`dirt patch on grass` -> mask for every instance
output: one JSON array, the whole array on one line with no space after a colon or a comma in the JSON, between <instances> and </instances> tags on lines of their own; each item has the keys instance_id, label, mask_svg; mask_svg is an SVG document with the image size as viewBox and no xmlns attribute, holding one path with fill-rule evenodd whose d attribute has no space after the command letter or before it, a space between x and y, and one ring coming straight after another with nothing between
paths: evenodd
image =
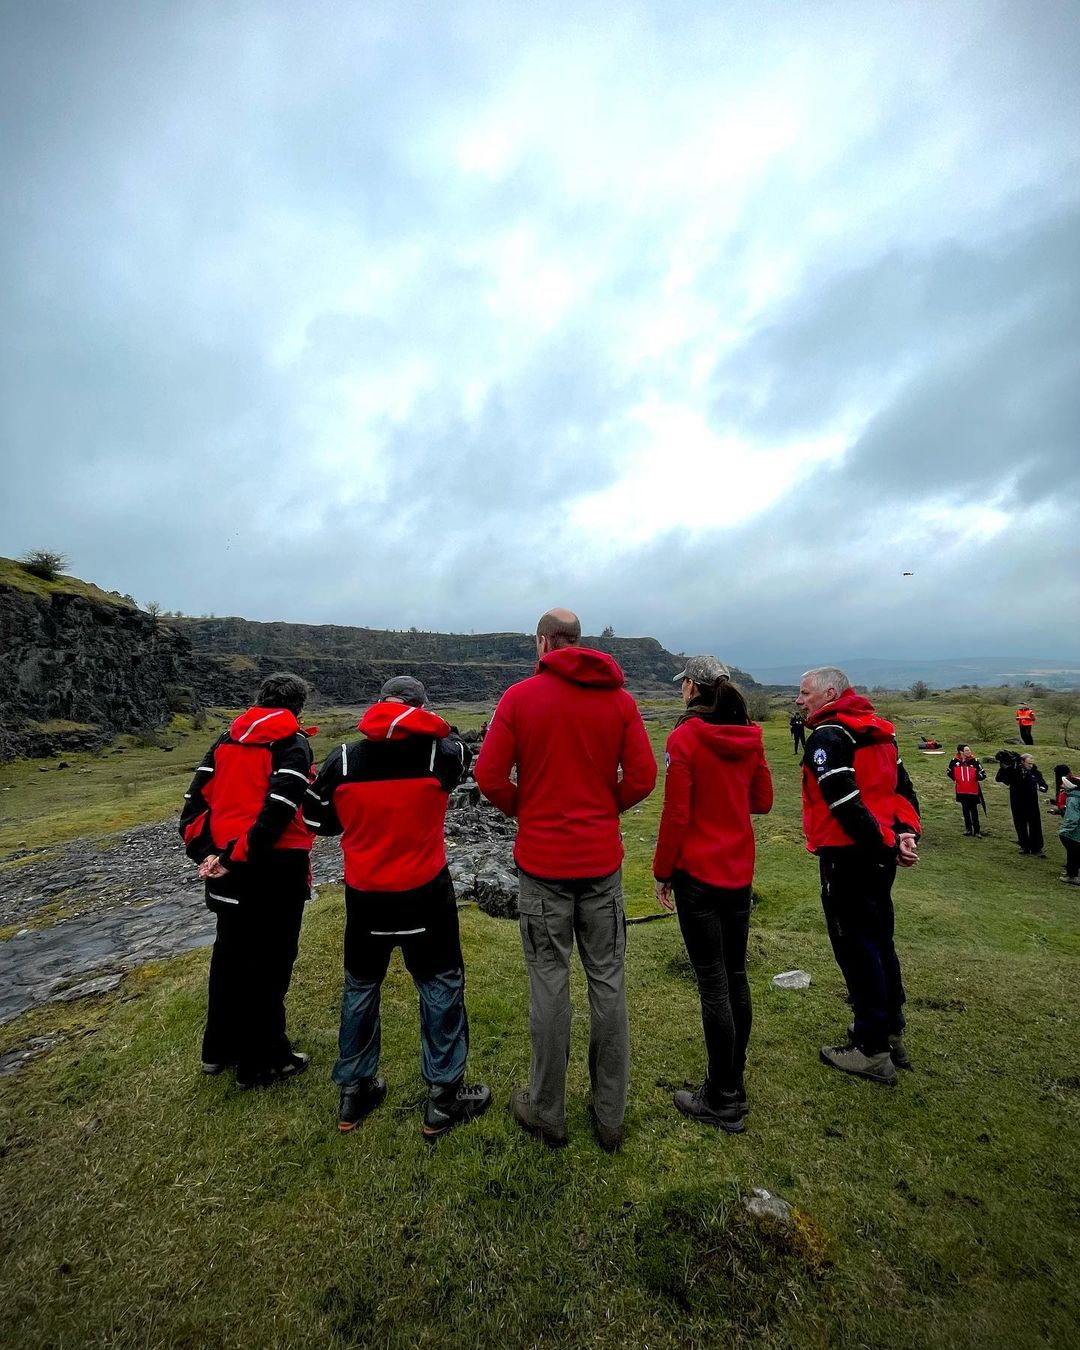
<instances>
[{"instance_id":1,"label":"dirt patch on grass","mask_svg":"<svg viewBox=\"0 0 1080 1350\"><path fill-rule=\"evenodd\" d=\"M733 1333L750 1337L774 1323L786 1305L799 1302L799 1289L822 1282L828 1267L825 1234L809 1216L796 1209L789 1223L757 1219L746 1212L738 1196L713 1186L680 1188L663 1194L639 1211L636 1221L637 1276L647 1290L664 1296L690 1316L723 1317Z\"/></svg>"}]
</instances>

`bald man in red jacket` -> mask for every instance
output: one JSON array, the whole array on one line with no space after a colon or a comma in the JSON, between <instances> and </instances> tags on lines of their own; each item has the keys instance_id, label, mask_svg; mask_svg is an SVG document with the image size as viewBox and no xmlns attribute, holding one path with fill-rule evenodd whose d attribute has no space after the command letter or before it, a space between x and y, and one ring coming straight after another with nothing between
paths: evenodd
<instances>
[{"instance_id":1,"label":"bald man in red jacket","mask_svg":"<svg viewBox=\"0 0 1080 1350\"><path fill-rule=\"evenodd\" d=\"M566 1143L565 1082L570 1043L569 967L575 937L589 988L591 1024L589 1057L594 1131L601 1146L610 1153L620 1147L629 1076L629 1040L624 977L625 923L621 878L622 846L618 817L652 792L658 770L636 701L625 688L622 670L609 655L580 646L580 624L573 612L555 608L541 617L536 630L537 673L506 691L494 714L474 771L480 789L502 812L519 820L515 856L519 871L519 923L529 979L532 1062L528 1087L514 1090L509 1108L517 1123L553 1147Z\"/></svg>"}]
</instances>

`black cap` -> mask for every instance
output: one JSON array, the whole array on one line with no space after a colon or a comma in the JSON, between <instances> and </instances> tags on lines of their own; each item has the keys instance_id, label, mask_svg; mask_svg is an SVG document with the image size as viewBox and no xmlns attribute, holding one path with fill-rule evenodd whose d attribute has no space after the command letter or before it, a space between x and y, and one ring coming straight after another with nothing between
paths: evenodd
<instances>
[{"instance_id":1,"label":"black cap","mask_svg":"<svg viewBox=\"0 0 1080 1350\"><path fill-rule=\"evenodd\" d=\"M380 693L380 699L396 698L419 709L428 706L428 699L425 687L419 680L409 676L396 676L387 680L382 687Z\"/></svg>"}]
</instances>

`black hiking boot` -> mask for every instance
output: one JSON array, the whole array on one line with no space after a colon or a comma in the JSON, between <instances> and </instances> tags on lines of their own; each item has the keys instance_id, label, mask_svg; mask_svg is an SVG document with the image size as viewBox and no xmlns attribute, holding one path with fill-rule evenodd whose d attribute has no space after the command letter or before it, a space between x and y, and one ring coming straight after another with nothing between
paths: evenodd
<instances>
[{"instance_id":1,"label":"black hiking boot","mask_svg":"<svg viewBox=\"0 0 1080 1350\"><path fill-rule=\"evenodd\" d=\"M236 1086L241 1090L249 1090L255 1088L269 1086L280 1081L298 1076L307 1070L310 1058L304 1053L293 1051L280 1063L268 1069L252 1069L239 1066L236 1073Z\"/></svg>"},{"instance_id":2,"label":"black hiking boot","mask_svg":"<svg viewBox=\"0 0 1080 1350\"><path fill-rule=\"evenodd\" d=\"M431 1088L425 1106L422 1132L425 1138L431 1140L439 1137L457 1125L463 1124L483 1114L491 1104L492 1096L490 1088L484 1084L468 1085L461 1083L449 1087Z\"/></svg>"},{"instance_id":3,"label":"black hiking boot","mask_svg":"<svg viewBox=\"0 0 1080 1350\"><path fill-rule=\"evenodd\" d=\"M384 1101L387 1093L387 1086L384 1078L376 1076L342 1088L340 1095L338 1127L341 1133L351 1132L358 1125Z\"/></svg>"},{"instance_id":4,"label":"black hiking boot","mask_svg":"<svg viewBox=\"0 0 1080 1350\"><path fill-rule=\"evenodd\" d=\"M683 1114L692 1119L707 1123L728 1133L738 1134L745 1131L745 1099L735 1090L711 1093L707 1079L693 1092L683 1089L676 1092L673 1097L674 1106Z\"/></svg>"}]
</instances>

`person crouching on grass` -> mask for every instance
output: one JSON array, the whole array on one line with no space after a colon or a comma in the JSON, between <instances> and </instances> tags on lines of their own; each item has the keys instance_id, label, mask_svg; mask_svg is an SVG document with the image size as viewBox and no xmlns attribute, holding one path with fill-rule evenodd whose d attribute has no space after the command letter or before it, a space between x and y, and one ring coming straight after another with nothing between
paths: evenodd
<instances>
[{"instance_id":1,"label":"person crouching on grass","mask_svg":"<svg viewBox=\"0 0 1080 1350\"><path fill-rule=\"evenodd\" d=\"M653 864L657 898L663 909L676 910L687 953L697 977L708 1062L707 1075L697 1091L677 1090L673 1105L685 1115L733 1133L742 1133L748 1109L743 1072L753 1018L746 963L755 845L751 815L768 813L773 803L773 788L760 728L751 722L742 693L730 681L729 672L715 657L704 655L690 658L676 677L686 709L666 742L664 800Z\"/></svg>"},{"instance_id":2,"label":"person crouching on grass","mask_svg":"<svg viewBox=\"0 0 1080 1350\"><path fill-rule=\"evenodd\" d=\"M309 737L318 729L301 727L298 721L309 687L302 678L283 672L268 676L259 688L255 703L207 751L186 794L179 829L189 858L200 864L199 875L206 883L206 904L217 916L217 931L210 962L207 1017L202 1047L202 1072L213 1075L235 1065L238 1088L262 1087L305 1071L309 1058L293 1050L286 1032L285 997L291 980L304 907L310 893L310 852L313 837L301 818L300 805L309 786L313 760Z\"/></svg>"},{"instance_id":3,"label":"person crouching on grass","mask_svg":"<svg viewBox=\"0 0 1080 1350\"><path fill-rule=\"evenodd\" d=\"M444 828L449 793L465 776L472 754L444 719L427 710L426 688L413 677L397 676L383 684L379 701L365 712L358 725L363 739L338 745L328 756L305 800L305 820L318 834L342 836L345 878L344 976L338 1058L331 1075L340 1088L339 1130L349 1132L385 1100L387 1087L378 1073L381 1043L380 994L393 949L399 946L420 998L421 1070L429 1089L421 1132L431 1140L485 1112L492 1101L488 1086L464 1084L469 1038L456 898L447 863Z\"/></svg>"}]
</instances>

